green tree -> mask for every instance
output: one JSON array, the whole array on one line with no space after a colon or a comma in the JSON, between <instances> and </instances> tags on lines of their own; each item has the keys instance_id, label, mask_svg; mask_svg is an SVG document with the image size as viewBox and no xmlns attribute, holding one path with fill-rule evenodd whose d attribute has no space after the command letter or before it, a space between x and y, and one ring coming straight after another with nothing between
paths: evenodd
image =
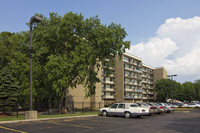
<instances>
[{"instance_id":1,"label":"green tree","mask_svg":"<svg viewBox=\"0 0 200 133\"><path fill-rule=\"evenodd\" d=\"M179 83L174 80L173 81L170 79L160 79L162 80L157 80L156 83L155 90L157 94L157 101L167 102L166 101L166 99L172 99L172 92L173 94L173 99L182 100L184 96L184 93L181 83Z\"/></svg>"},{"instance_id":2,"label":"green tree","mask_svg":"<svg viewBox=\"0 0 200 133\"><path fill-rule=\"evenodd\" d=\"M191 82L186 82L182 84L184 90L185 98L184 100L191 102L194 98L194 88L195 90L193 83Z\"/></svg>"},{"instance_id":3,"label":"green tree","mask_svg":"<svg viewBox=\"0 0 200 133\"><path fill-rule=\"evenodd\" d=\"M34 28L33 33L34 37L33 42L34 54L33 58L34 62L34 85L38 98L44 93L47 95L43 95L41 100L48 99L48 101L54 100L61 105L65 93L67 89L76 87L79 84L83 84L85 87L86 97L90 96L95 94L96 83L101 81L97 76L100 66L101 65L105 66L107 74L109 74L109 67L114 66L114 57L117 55L122 55L126 48L130 48L130 42L123 40L127 35L124 28L121 28L121 25L116 24L112 23L108 26L101 24L100 20L96 17L86 18L86 20L82 14L77 14L70 12L62 17L55 13L50 13L49 19L42 16L43 20L41 24L39 24Z\"/></svg>"},{"instance_id":4,"label":"green tree","mask_svg":"<svg viewBox=\"0 0 200 133\"><path fill-rule=\"evenodd\" d=\"M16 78L15 80L9 72L8 69L0 67L0 109L4 111L3 112L4 114L7 110L8 111L12 110L15 106L16 108L16 105L18 100L19 92L19 88L16 82Z\"/></svg>"},{"instance_id":5,"label":"green tree","mask_svg":"<svg viewBox=\"0 0 200 133\"><path fill-rule=\"evenodd\" d=\"M196 80L194 83L195 90L194 95L194 100L199 101L200 101L200 80Z\"/></svg>"},{"instance_id":6,"label":"green tree","mask_svg":"<svg viewBox=\"0 0 200 133\"><path fill-rule=\"evenodd\" d=\"M19 102L22 107L23 107L29 103L28 101L29 97L29 57L27 48L28 38L28 32L16 33L5 32L1 32L0 35L0 67L2 67L2 69L6 67L9 71L12 76L16 79L18 79L16 81L19 86L20 91Z\"/></svg>"},{"instance_id":7,"label":"green tree","mask_svg":"<svg viewBox=\"0 0 200 133\"><path fill-rule=\"evenodd\" d=\"M169 79L160 79L162 80L157 80L156 83L155 90L157 94L157 101L164 102L166 102L166 99L171 98L171 91L172 81Z\"/></svg>"},{"instance_id":8,"label":"green tree","mask_svg":"<svg viewBox=\"0 0 200 133\"><path fill-rule=\"evenodd\" d=\"M185 100L184 99L184 90L181 83L174 81L173 82L171 86L171 89L173 85L174 91L174 99L181 101Z\"/></svg>"}]
</instances>

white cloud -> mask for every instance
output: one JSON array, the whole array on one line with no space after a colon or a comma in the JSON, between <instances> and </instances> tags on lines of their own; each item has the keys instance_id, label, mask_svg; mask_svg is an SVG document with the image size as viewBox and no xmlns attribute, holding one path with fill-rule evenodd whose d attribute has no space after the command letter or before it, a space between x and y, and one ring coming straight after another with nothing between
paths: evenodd
<instances>
[{"instance_id":1,"label":"white cloud","mask_svg":"<svg viewBox=\"0 0 200 133\"><path fill-rule=\"evenodd\" d=\"M199 62L200 56L200 17L195 17L187 19L177 18L171 18L166 20L164 24L163 24L158 28L156 32L156 36L149 39L148 42L144 42L134 45L131 46L130 50L127 51L127 52L142 58L144 63L153 67L164 66L167 70L169 74L171 73L175 73L179 75L179 76L183 75L184 77L188 77L187 76L191 78L191 76L196 74L200 74L200 60ZM184 80L186 79L181 79Z\"/></svg>"}]
</instances>

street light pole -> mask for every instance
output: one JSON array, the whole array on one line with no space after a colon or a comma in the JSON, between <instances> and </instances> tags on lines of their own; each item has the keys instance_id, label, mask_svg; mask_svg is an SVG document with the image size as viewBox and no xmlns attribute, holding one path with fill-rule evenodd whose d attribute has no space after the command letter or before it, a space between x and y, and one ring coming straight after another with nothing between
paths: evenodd
<instances>
[{"instance_id":1,"label":"street light pole","mask_svg":"<svg viewBox=\"0 0 200 133\"><path fill-rule=\"evenodd\" d=\"M43 19L37 16L33 16L32 18L31 16L30 23L30 45L29 49L30 53L30 111L32 111L32 56L33 52L32 47L32 26L33 22L41 22L42 20Z\"/></svg>"},{"instance_id":2,"label":"street light pole","mask_svg":"<svg viewBox=\"0 0 200 133\"><path fill-rule=\"evenodd\" d=\"M178 75L176 74L172 74L174 75L167 75L167 77L171 77L172 82L173 82L173 78L174 77ZM173 104L173 99L174 91L174 87L173 83L172 84L172 102Z\"/></svg>"}]
</instances>

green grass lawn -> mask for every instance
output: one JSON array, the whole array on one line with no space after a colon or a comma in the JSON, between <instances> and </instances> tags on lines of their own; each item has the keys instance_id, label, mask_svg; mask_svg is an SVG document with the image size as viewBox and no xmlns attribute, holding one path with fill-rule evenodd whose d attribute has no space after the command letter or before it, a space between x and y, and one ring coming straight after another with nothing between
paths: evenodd
<instances>
[{"instance_id":1,"label":"green grass lawn","mask_svg":"<svg viewBox=\"0 0 200 133\"><path fill-rule=\"evenodd\" d=\"M38 118L50 118L63 117L74 116L89 115L93 115L98 114L98 111L95 111L91 112L80 113L68 114L64 114L50 115L38 115ZM18 119L16 115L12 116L2 116L0 117L0 121L5 121L20 120L24 120L25 118L25 116L23 115L18 115Z\"/></svg>"},{"instance_id":2,"label":"green grass lawn","mask_svg":"<svg viewBox=\"0 0 200 133\"><path fill-rule=\"evenodd\" d=\"M23 115L18 115L18 119L16 115L12 116L2 116L0 117L0 121L6 121L19 120L24 120L25 118L25 116Z\"/></svg>"}]
</instances>

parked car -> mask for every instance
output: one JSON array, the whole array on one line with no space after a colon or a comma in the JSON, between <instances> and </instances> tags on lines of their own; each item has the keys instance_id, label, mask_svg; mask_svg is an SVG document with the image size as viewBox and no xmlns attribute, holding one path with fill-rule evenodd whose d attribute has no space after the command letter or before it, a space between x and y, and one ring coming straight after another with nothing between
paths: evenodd
<instances>
[{"instance_id":1,"label":"parked car","mask_svg":"<svg viewBox=\"0 0 200 133\"><path fill-rule=\"evenodd\" d=\"M163 109L161 109L158 105L154 105L154 103L146 103L148 104L154 108L157 112L157 114L163 113L164 112Z\"/></svg>"},{"instance_id":2,"label":"parked car","mask_svg":"<svg viewBox=\"0 0 200 133\"><path fill-rule=\"evenodd\" d=\"M140 107L135 103L116 103L107 108L104 108L100 109L100 115L106 116L108 115L113 116L117 115L115 116L124 116L126 118L135 117L139 117L145 115L149 115L149 109Z\"/></svg>"},{"instance_id":3,"label":"parked car","mask_svg":"<svg viewBox=\"0 0 200 133\"><path fill-rule=\"evenodd\" d=\"M178 107L182 107L183 104L181 103L172 103L173 107L177 108Z\"/></svg>"},{"instance_id":4,"label":"parked car","mask_svg":"<svg viewBox=\"0 0 200 133\"><path fill-rule=\"evenodd\" d=\"M158 113L157 108L146 103L137 103L140 107L147 108L148 108L150 113L149 114L149 115L153 114Z\"/></svg>"},{"instance_id":5,"label":"parked car","mask_svg":"<svg viewBox=\"0 0 200 133\"><path fill-rule=\"evenodd\" d=\"M163 103L167 108L169 111L175 111L174 106L170 103Z\"/></svg>"},{"instance_id":6,"label":"parked car","mask_svg":"<svg viewBox=\"0 0 200 133\"><path fill-rule=\"evenodd\" d=\"M183 104L182 107L187 107L189 105L187 104Z\"/></svg>"},{"instance_id":7,"label":"parked car","mask_svg":"<svg viewBox=\"0 0 200 133\"><path fill-rule=\"evenodd\" d=\"M198 102L196 103L197 107L200 107L200 102Z\"/></svg>"},{"instance_id":8,"label":"parked car","mask_svg":"<svg viewBox=\"0 0 200 133\"><path fill-rule=\"evenodd\" d=\"M200 107L200 104L194 103L189 103L188 102L187 107L195 107L193 108L197 107Z\"/></svg>"},{"instance_id":9,"label":"parked car","mask_svg":"<svg viewBox=\"0 0 200 133\"><path fill-rule=\"evenodd\" d=\"M162 110L166 113L169 113L170 111L171 110L167 107L166 106L164 103L154 103L159 105L161 109L164 109Z\"/></svg>"}]
</instances>

